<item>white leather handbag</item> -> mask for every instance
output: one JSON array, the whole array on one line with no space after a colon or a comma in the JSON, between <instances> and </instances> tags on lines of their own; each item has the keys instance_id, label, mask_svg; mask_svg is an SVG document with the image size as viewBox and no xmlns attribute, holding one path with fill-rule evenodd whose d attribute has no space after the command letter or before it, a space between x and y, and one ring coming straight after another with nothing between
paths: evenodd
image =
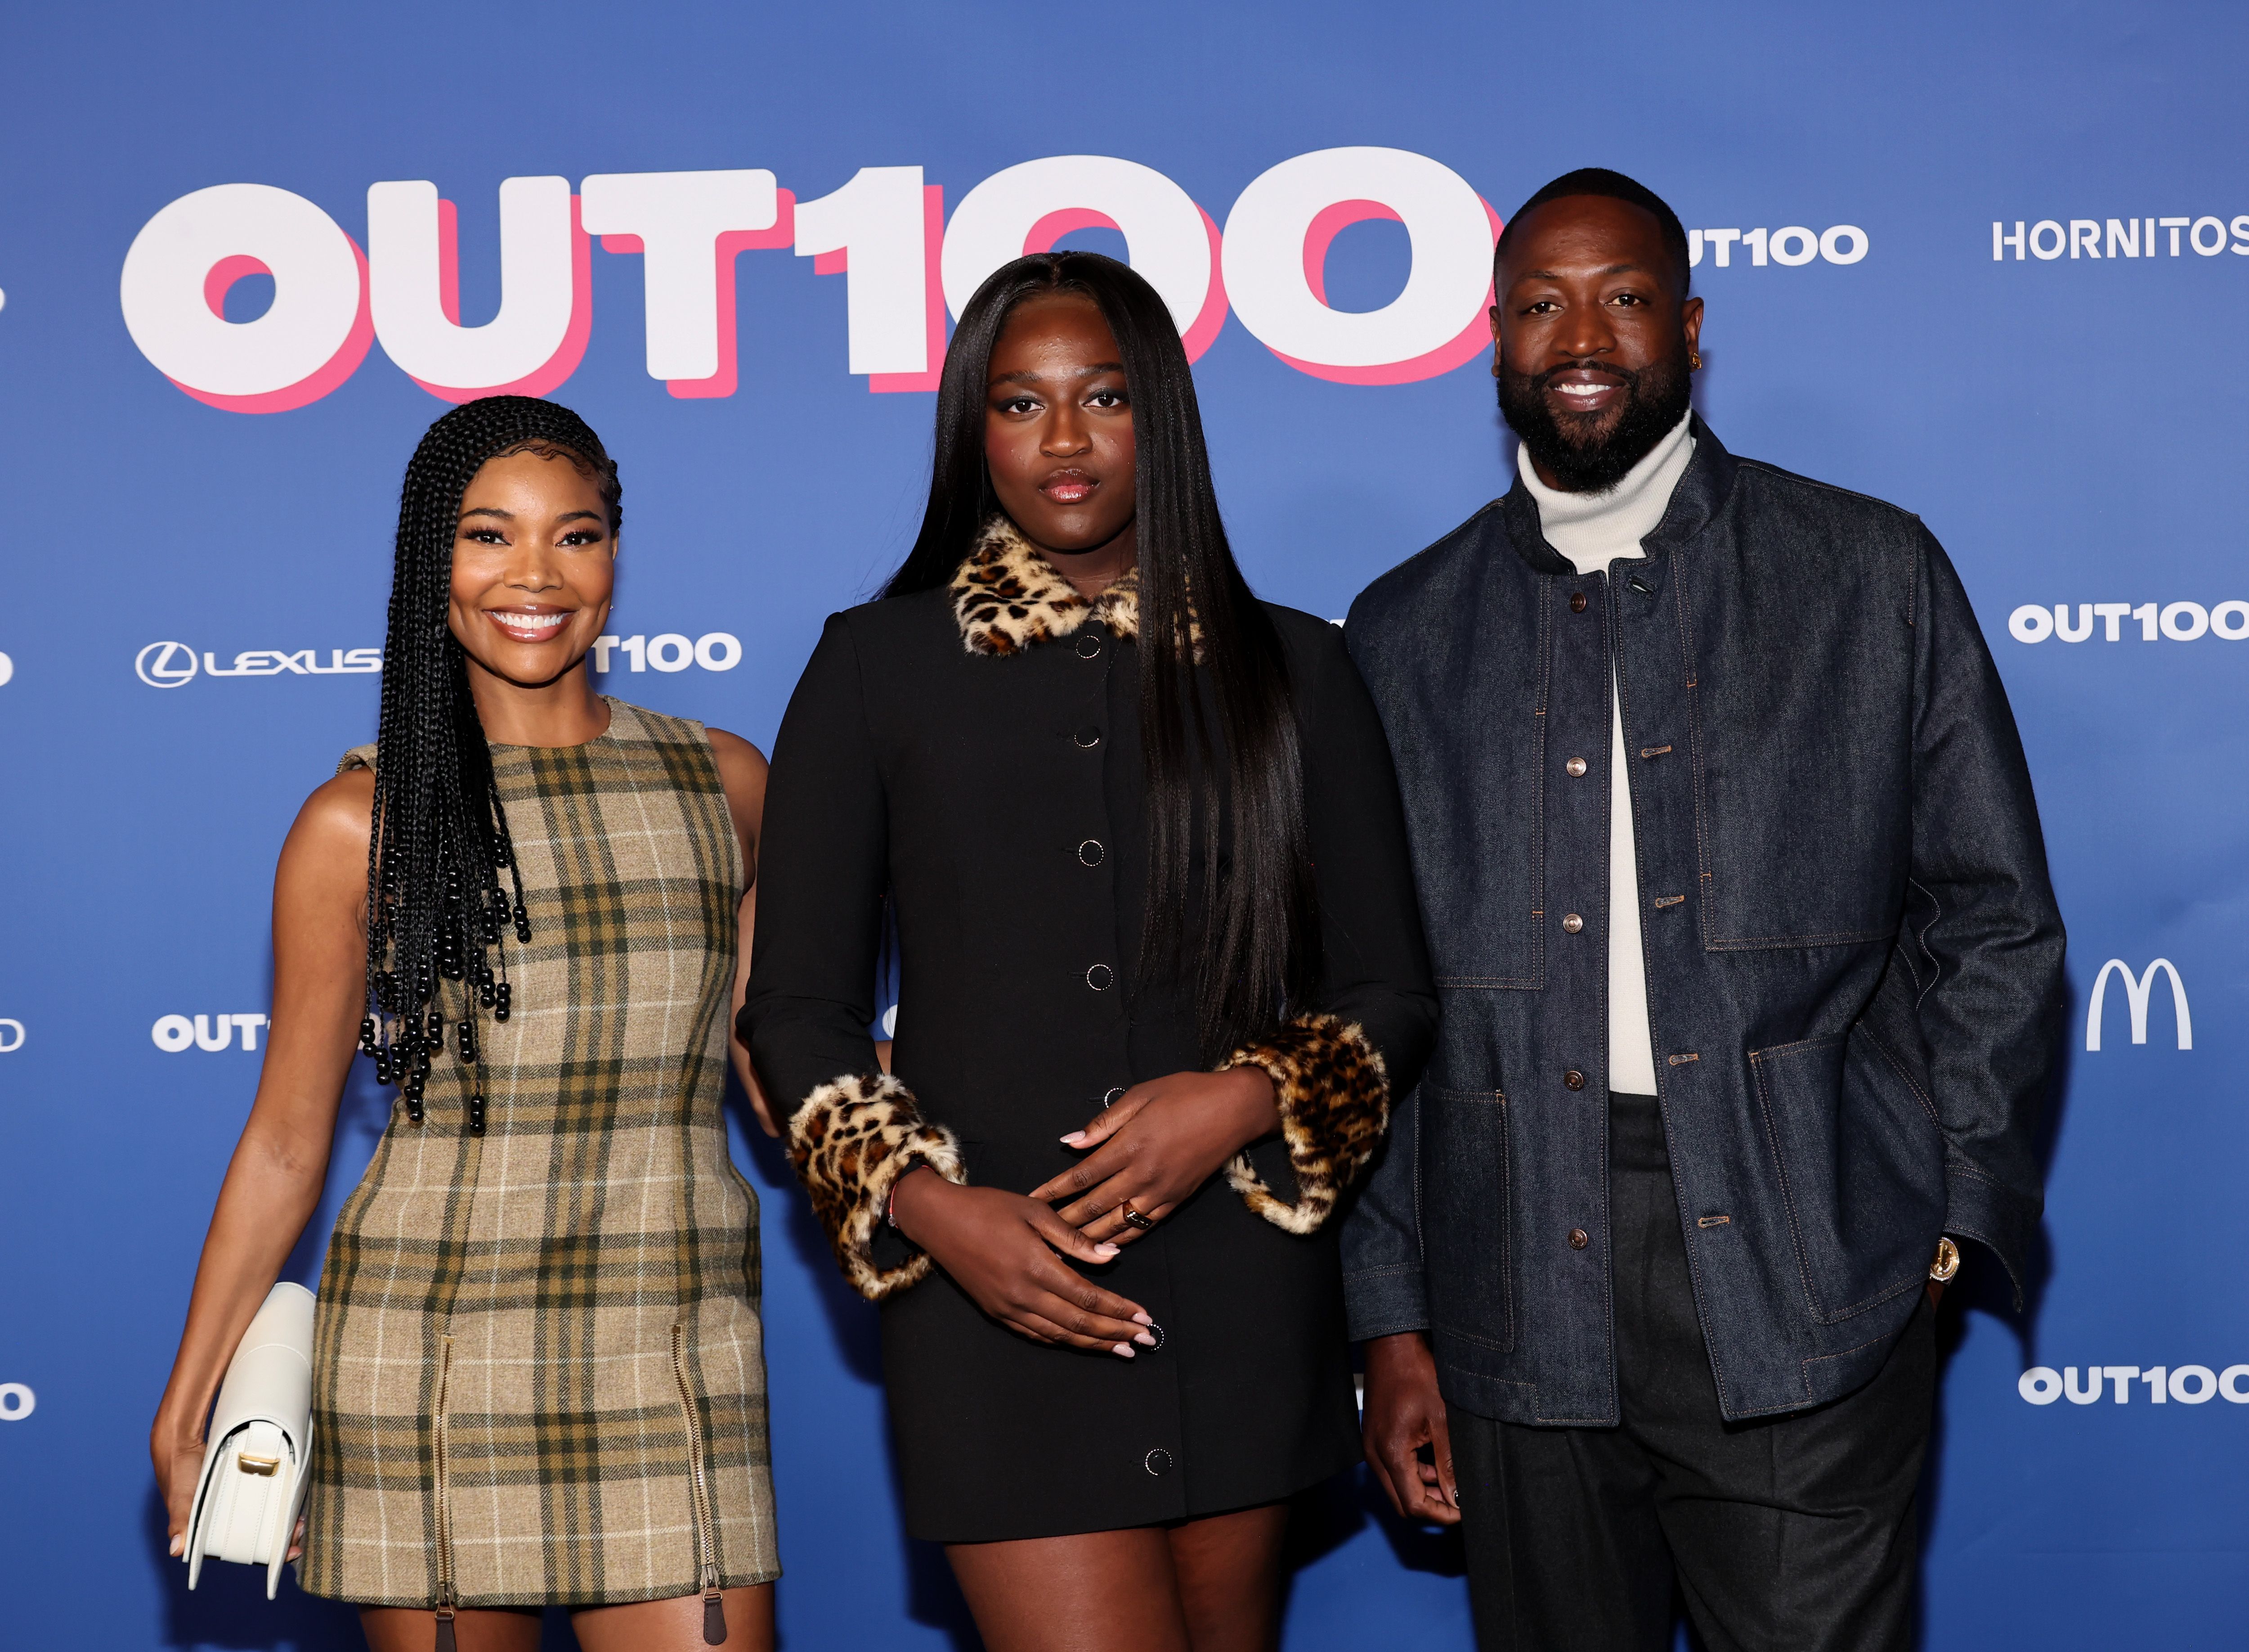
<instances>
[{"instance_id":1,"label":"white leather handbag","mask_svg":"<svg viewBox=\"0 0 2249 1652\"><path fill-rule=\"evenodd\" d=\"M300 1284L276 1283L239 1344L224 1380L207 1434L210 1443L199 1476L184 1551L192 1590L206 1557L266 1566L268 1599L272 1599L309 1486L311 1431L311 1364L315 1298Z\"/></svg>"}]
</instances>

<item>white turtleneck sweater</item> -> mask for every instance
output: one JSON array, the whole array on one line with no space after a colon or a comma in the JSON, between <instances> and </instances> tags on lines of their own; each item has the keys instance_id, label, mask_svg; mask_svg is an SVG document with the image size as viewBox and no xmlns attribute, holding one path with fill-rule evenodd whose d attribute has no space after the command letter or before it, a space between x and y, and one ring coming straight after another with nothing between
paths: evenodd
<instances>
[{"instance_id":1,"label":"white turtleneck sweater","mask_svg":"<svg viewBox=\"0 0 2249 1652\"><path fill-rule=\"evenodd\" d=\"M1647 1007L1640 897L1620 700L1613 685L1609 801L1608 1084L1613 1091L1654 1096L1657 1090ZM1549 487L1537 478L1527 451L1518 451L1518 472L1538 507L1544 539L1582 574L1609 569L1620 559L1641 559L1641 540L1661 520L1694 451L1688 418L1684 418L1612 489L1605 493L1565 493Z\"/></svg>"}]
</instances>

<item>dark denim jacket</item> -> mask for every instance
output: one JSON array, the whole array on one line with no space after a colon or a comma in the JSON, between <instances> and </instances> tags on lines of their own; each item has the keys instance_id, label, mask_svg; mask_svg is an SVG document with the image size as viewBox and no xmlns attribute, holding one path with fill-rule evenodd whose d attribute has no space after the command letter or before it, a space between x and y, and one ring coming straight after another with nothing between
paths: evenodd
<instances>
[{"instance_id":1,"label":"dark denim jacket","mask_svg":"<svg viewBox=\"0 0 2249 1652\"><path fill-rule=\"evenodd\" d=\"M2043 1202L2032 1135L2059 1031L2063 943L2030 781L2005 692L1955 569L1919 519L1883 503L1729 455L1697 418L1695 456L1640 559L1582 576L1542 538L1537 506L1522 485L1373 585L1352 606L1346 637L1384 719L1401 781L1422 912L1443 1007L1438 1049L1345 1231L1346 1291L1355 1338L1427 1330L1450 1402L1518 1423L1615 1422L1606 1197L1606 973L1612 638L1620 678L1656 1067L1694 1291L1727 1418L1799 1410L1867 1380L1912 1312L1942 1233L1982 1241L2019 1281Z\"/></svg>"}]
</instances>

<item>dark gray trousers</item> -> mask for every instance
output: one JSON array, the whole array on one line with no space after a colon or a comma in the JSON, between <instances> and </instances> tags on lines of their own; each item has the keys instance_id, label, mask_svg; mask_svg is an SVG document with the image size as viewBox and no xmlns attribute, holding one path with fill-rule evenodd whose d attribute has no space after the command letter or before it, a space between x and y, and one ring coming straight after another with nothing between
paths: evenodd
<instances>
[{"instance_id":1,"label":"dark gray trousers","mask_svg":"<svg viewBox=\"0 0 2249 1652\"><path fill-rule=\"evenodd\" d=\"M1695 1309L1659 1109L1654 1098L1614 1095L1611 1100L1613 1265L1620 1427L1530 1428L1449 1411L1476 1636L1482 1652L1669 1652L1675 1583L1696 1634L1710 1652L1905 1652L1914 1640L1916 1493L1932 1415L1935 1373L1933 1311L1925 1300L1877 1376L1860 1390L1810 1412L1738 1424L1723 1422Z\"/></svg>"}]
</instances>

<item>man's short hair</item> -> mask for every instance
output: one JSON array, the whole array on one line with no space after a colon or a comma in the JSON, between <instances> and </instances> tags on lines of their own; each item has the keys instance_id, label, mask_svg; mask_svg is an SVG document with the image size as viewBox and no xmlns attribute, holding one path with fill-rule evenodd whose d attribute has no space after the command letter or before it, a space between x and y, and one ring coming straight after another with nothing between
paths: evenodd
<instances>
[{"instance_id":1,"label":"man's short hair","mask_svg":"<svg viewBox=\"0 0 2249 1652\"><path fill-rule=\"evenodd\" d=\"M1673 260L1680 279L1682 298L1690 291L1690 257L1686 232L1677 214L1662 198L1633 179L1609 169L1592 167L1576 169L1551 181L1532 194L1508 220L1495 250L1495 270L1508 251L1517 225L1531 210L1549 201L1565 196L1592 196L1620 200L1641 208L1657 218L1666 251Z\"/></svg>"}]
</instances>

